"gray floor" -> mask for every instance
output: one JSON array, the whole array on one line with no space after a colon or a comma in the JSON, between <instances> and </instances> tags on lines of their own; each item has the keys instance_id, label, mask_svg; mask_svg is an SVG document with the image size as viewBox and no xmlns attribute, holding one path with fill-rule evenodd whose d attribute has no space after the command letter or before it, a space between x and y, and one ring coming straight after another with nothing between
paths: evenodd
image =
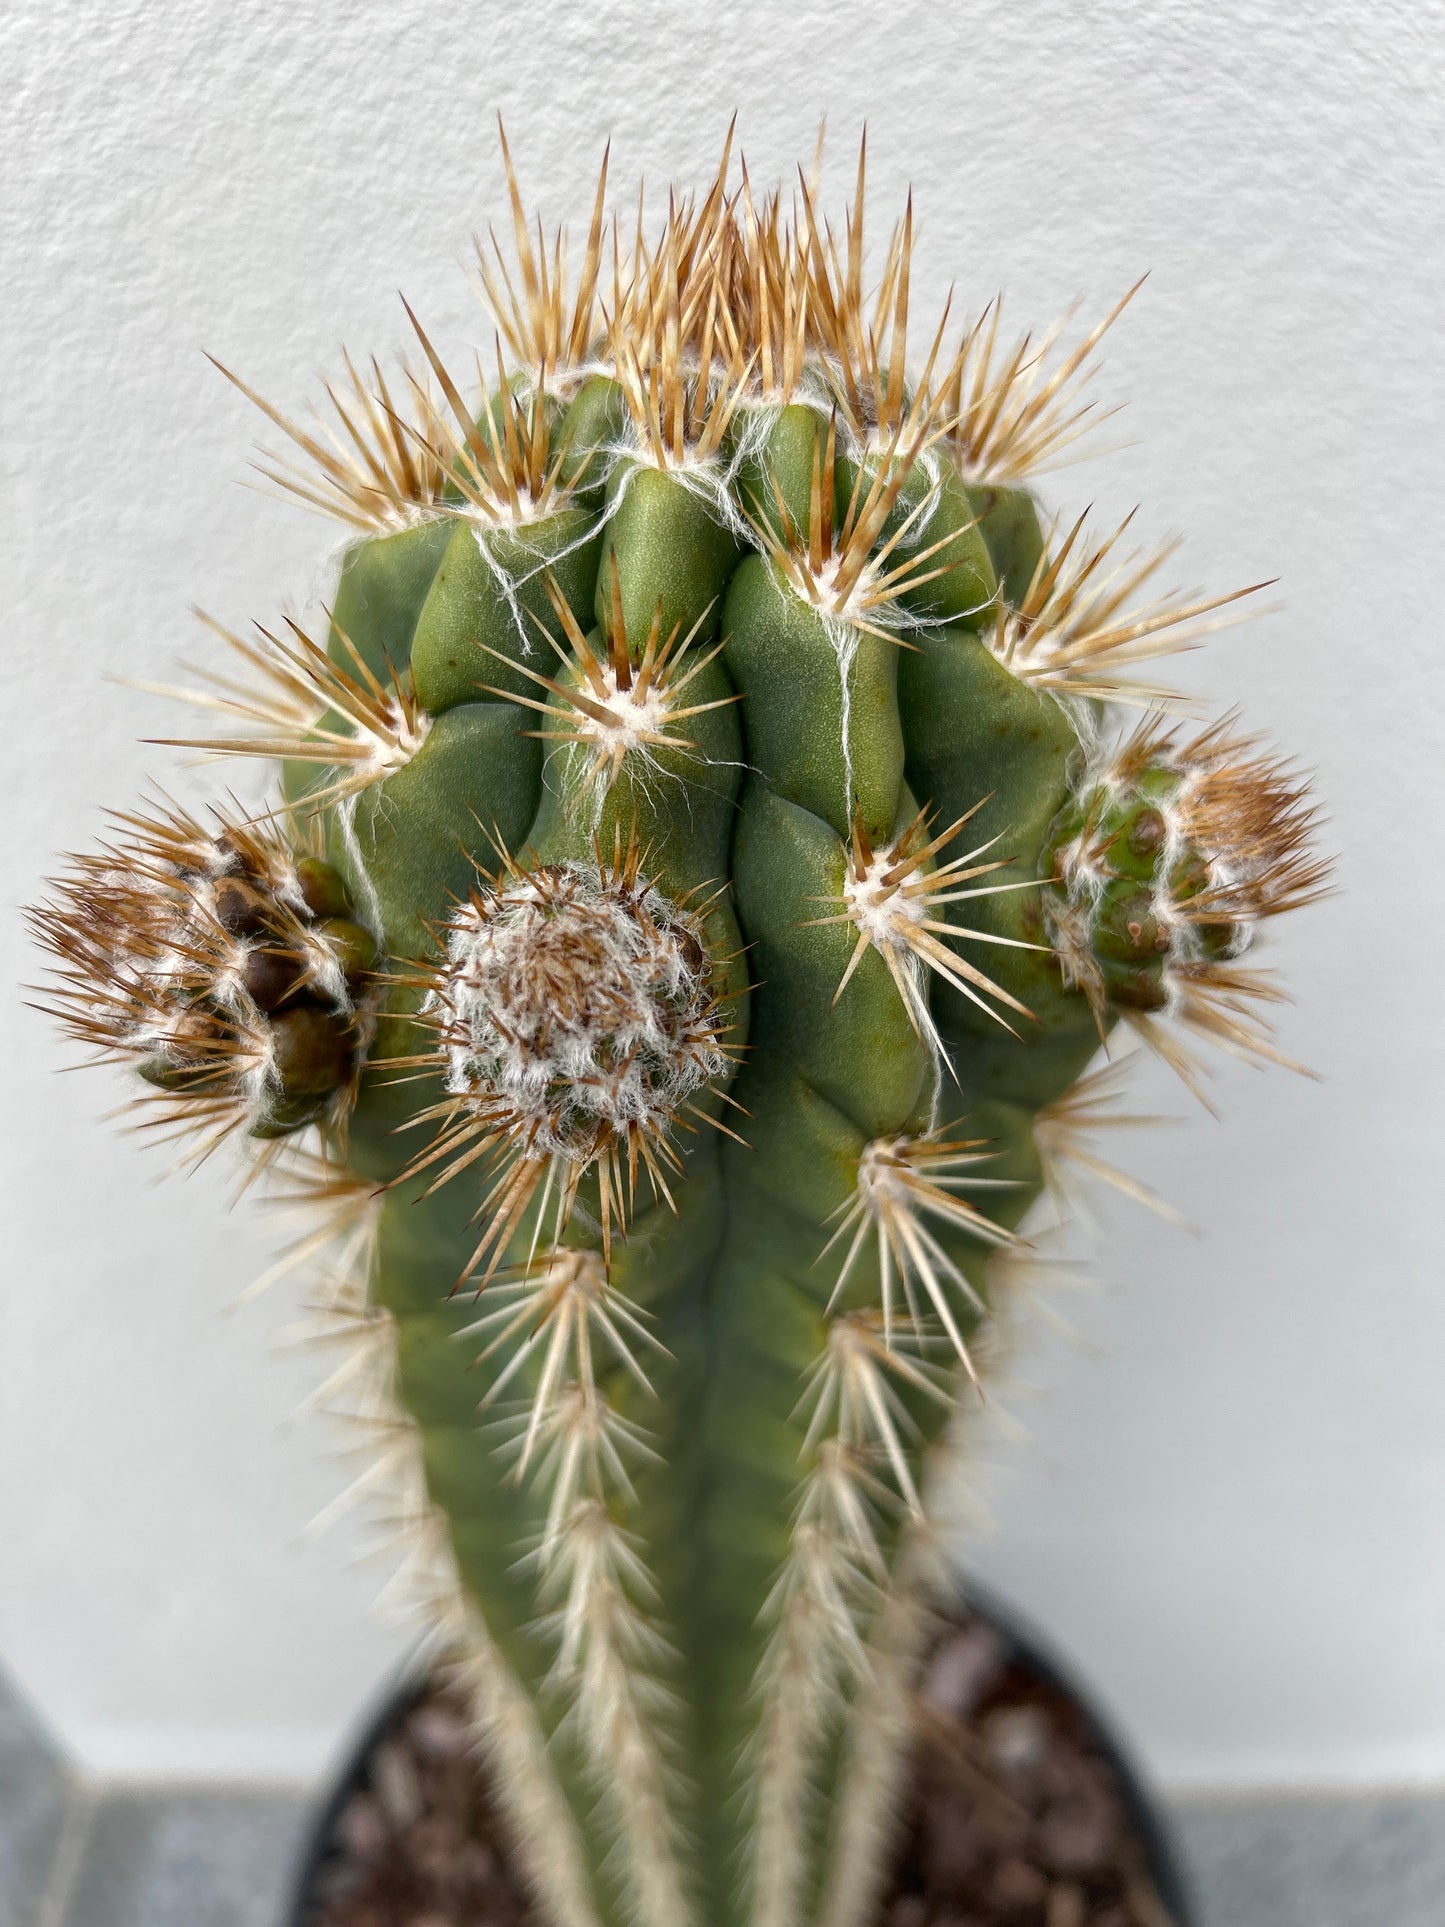
<instances>
[{"instance_id":1,"label":"gray floor","mask_svg":"<svg viewBox=\"0 0 1445 1927\"><path fill-rule=\"evenodd\" d=\"M73 1786L39 1724L0 1684L0 1927L287 1927L287 1901L309 1812L295 1796L244 1791L86 1792ZM1328 1799L1246 1798L1175 1803L1174 1818L1201 1904L1201 1927L1445 1927L1445 1795Z\"/></svg>"},{"instance_id":2,"label":"gray floor","mask_svg":"<svg viewBox=\"0 0 1445 1927\"><path fill-rule=\"evenodd\" d=\"M1204 1927L1441 1927L1445 1922L1445 1795L1403 1795L1321 1798L1242 1798L1176 1804L1174 1811L1186 1863L1193 1872Z\"/></svg>"},{"instance_id":3,"label":"gray floor","mask_svg":"<svg viewBox=\"0 0 1445 1927\"><path fill-rule=\"evenodd\" d=\"M294 1864L304 1831L306 1807L294 1797L249 1793L189 1793L167 1795L115 1793L94 1804L82 1853L53 1899L51 1917L19 1918L14 1927L284 1927Z\"/></svg>"},{"instance_id":4,"label":"gray floor","mask_svg":"<svg viewBox=\"0 0 1445 1927\"><path fill-rule=\"evenodd\" d=\"M0 1676L0 1927L31 1927L44 1919L43 1900L72 1826L70 1788L64 1765L29 1709L10 1692Z\"/></svg>"}]
</instances>

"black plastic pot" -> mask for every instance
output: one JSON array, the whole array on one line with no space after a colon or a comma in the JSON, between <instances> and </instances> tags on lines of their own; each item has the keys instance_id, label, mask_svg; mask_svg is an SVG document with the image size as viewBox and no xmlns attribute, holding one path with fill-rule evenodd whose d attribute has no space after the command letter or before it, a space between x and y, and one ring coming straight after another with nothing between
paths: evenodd
<instances>
[{"instance_id":1,"label":"black plastic pot","mask_svg":"<svg viewBox=\"0 0 1445 1927\"><path fill-rule=\"evenodd\" d=\"M1116 1776L1122 1799L1144 1854L1155 1889L1177 1927L1201 1927L1190 1887L1170 1827L1139 1770L1108 1719L1048 1649L1045 1640L1007 1604L970 1581L963 1606L989 1624L1004 1640L1011 1661L1036 1674L1069 1697ZM368 1786L371 1761L378 1747L428 1688L427 1676L413 1674L388 1692L364 1728L350 1761L318 1810L299 1865L295 1901L288 1927L314 1927L319 1879L334 1852L338 1822L349 1800Z\"/></svg>"},{"instance_id":2,"label":"black plastic pot","mask_svg":"<svg viewBox=\"0 0 1445 1927\"><path fill-rule=\"evenodd\" d=\"M1159 1897L1177 1927L1202 1927L1193 1892L1170 1824L1128 1747L1123 1743L1110 1717L1102 1713L1092 1697L1049 1649L1046 1640L1012 1605L970 1580L963 1603L1002 1635L1012 1659L1063 1691L1072 1700L1099 1749L1112 1768L1130 1821L1143 1849L1151 1878Z\"/></svg>"}]
</instances>

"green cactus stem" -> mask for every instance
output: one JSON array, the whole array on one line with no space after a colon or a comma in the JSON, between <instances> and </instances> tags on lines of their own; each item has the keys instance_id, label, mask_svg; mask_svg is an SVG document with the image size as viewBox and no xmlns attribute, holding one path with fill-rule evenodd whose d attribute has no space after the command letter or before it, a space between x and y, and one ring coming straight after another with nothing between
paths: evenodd
<instances>
[{"instance_id":1,"label":"green cactus stem","mask_svg":"<svg viewBox=\"0 0 1445 1927\"><path fill-rule=\"evenodd\" d=\"M1241 960L1261 921L1323 887L1300 783L1229 723L1183 739L1135 670L1213 627L1233 602L1155 593L1163 557L1049 521L1032 481L1088 424L1088 356L1121 304L1078 346L1000 344L997 305L908 365L911 206L864 293L863 183L837 239L805 186L794 206L730 186L728 152L707 194L673 198L660 237L604 264L605 170L576 278L530 227L513 181L514 258L482 259L499 335L496 378L465 394L417 323L420 363L397 379L349 367L335 440L257 401L293 449L265 470L352 531L323 636L293 625L220 638L232 661L203 687L208 750L280 760L285 804L269 819L137 817L36 916L63 973L52 1000L73 1034L137 1065L171 1125L249 1137L300 1174L333 1242L325 1331L351 1348L339 1379L378 1430L426 1611L468 1684L519 1855L551 1927L867 1927L907 1737L908 1683L936 1566L929 1489L971 1405L1034 1200L1087 1174L1145 1194L1090 1147L1118 1081L1088 1064L1120 1019L1196 1079L1190 1034L1260 1058L1278 1055L1258 1011L1271 986Z\"/></svg>"}]
</instances>

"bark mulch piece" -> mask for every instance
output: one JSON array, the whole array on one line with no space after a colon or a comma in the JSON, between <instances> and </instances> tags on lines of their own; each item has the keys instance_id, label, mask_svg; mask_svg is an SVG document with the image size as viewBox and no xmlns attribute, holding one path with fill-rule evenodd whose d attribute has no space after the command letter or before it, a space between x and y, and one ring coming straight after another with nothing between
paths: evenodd
<instances>
[{"instance_id":1,"label":"bark mulch piece","mask_svg":"<svg viewBox=\"0 0 1445 1927\"><path fill-rule=\"evenodd\" d=\"M919 1735L894 1867L877 1927L1178 1927L1157 1894L1117 1776L1089 1721L1061 1688L1014 1654L1006 1638L981 1618L946 1626L921 1674L917 1706ZM473 1753L460 1703L435 1685L394 1718L340 1814L317 1879L316 1903L306 1927L536 1927Z\"/></svg>"}]
</instances>

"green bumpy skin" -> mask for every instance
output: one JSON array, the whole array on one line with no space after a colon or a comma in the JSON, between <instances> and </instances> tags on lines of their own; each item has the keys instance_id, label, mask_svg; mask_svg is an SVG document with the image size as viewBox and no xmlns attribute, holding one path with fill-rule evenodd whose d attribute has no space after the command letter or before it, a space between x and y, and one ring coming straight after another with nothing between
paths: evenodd
<instances>
[{"instance_id":1,"label":"green bumpy skin","mask_svg":"<svg viewBox=\"0 0 1445 1927\"><path fill-rule=\"evenodd\" d=\"M651 880L675 901L714 891L708 936L715 994L728 1002L738 1067L725 1120L745 1142L704 1130L684 1137L670 1206L646 1187L612 1264L613 1284L650 1319L649 1397L622 1371L606 1382L622 1416L645 1429L658 1456L629 1469L635 1495L621 1516L648 1556L657 1622L677 1655L662 1670L683 1700L674 1740L685 1774L692 1889L717 1927L749 1917L743 1866L759 1816L738 1803L737 1764L756 1740L768 1627L759 1614L788 1558L808 1421L799 1399L825 1348L831 1315L872 1305L877 1289L861 1266L834 1304L838 1254L822 1255L853 1198L866 1145L956 1122L976 1094L966 1136L985 1140L996 1225L1018 1223L1040 1186L1029 1117L1073 1082L1099 1035L1086 1000L1038 953L1007 951L1006 987L1043 1008L1015 1037L943 983L932 1000L953 1046L946 1061L919 1031L879 950L869 947L838 996L859 933L841 913L854 825L882 847L926 807L941 825L987 798L977 843L1000 830L1012 876L1037 877L1046 834L1064 805L1079 736L1065 706L1024 686L987 653L975 624L1039 551L1038 515L1022 490L978 521L956 482L941 496L947 570L926 586L904 637L839 629L797 591L771 556L742 546L702 490L642 461L620 465L592 511L600 539L575 546L552 583L582 628L606 612L614 563L633 661L661 609L661 633L688 635L690 660L724 646L687 692L689 702L725 702L687 725L687 745L622 772L593 816L569 745L537 738L538 713L499 697L536 691L525 672L558 671L476 556L477 531L463 523L443 543L424 530L352 550L342 584L368 583L367 655L405 670L439 714L415 759L362 796L332 848L359 901L371 903L392 956L421 959L452 908L506 850L525 868L590 861L618 835L637 839ZM546 1501L519 1487L478 1409L510 1354L484 1360L453 1336L487 1305L464 1285L483 1184L469 1175L425 1196L429 1173L398 1181L417 1140L397 1134L398 1088L375 1070L351 1119L351 1164L388 1191L372 1294L398 1321L400 1398L420 1427L430 1491L447 1516L462 1578L504 1654L543 1710L565 1781L582 1812L600 1919L626 1919L634 1906L587 1791L589 1763L544 1687L552 1655L536 1634L536 1583L513 1556L543 1530ZM981 1294L991 1242L948 1224L931 1226L941 1252ZM948 1408L905 1387L915 1465L938 1435ZM803 1824L801 1892L817 1901L826 1805ZM509 1246L521 1258L536 1235L530 1216ZM961 1294L954 1314L965 1333L979 1313ZM997 1051L975 1072L971 1032ZM1038 904L1005 920L1037 932ZM897 1534L886 1516L878 1528L886 1557ZM577 1217L568 1241L598 1243ZM837 1715L817 1752L837 1746ZM809 463L819 417L807 413Z\"/></svg>"},{"instance_id":2,"label":"green bumpy skin","mask_svg":"<svg viewBox=\"0 0 1445 1927\"><path fill-rule=\"evenodd\" d=\"M962 1406L1017 1229L1097 1103L1087 1064L1120 1017L1154 1041L1174 1016L1239 1051L1274 1054L1239 1002L1255 991L1236 961L1260 919L1315 895L1324 872L1301 855L1308 815L1286 772L1222 725L1183 745L1153 726L1110 750L1112 673L1216 604L1121 610L1108 546L1052 536L1021 472L1072 434L1071 362L1048 380L1022 352L1002 375L976 330L934 386L906 387L907 223L869 310L856 283L862 230L850 216L846 264L804 206L806 233L725 194L726 164L706 201L672 206L665 243L617 278L606 327L596 318L601 198L574 313L520 223L521 269L502 329L530 373L507 378L472 415L418 327L446 406L416 386L416 423L360 385L342 409L351 466L293 429L320 477L298 491L365 530L344 555L325 644L267 638L276 703L238 703L305 833L206 832L176 815L144 832L128 879L107 851L37 921L70 973L56 1007L74 1034L142 1066L170 1103L267 1141L319 1124L353 1292L358 1345L389 1345L379 1420L411 1479L403 1509L431 1576L428 1608L465 1670L500 1802L548 1927L868 1927L880 1877L930 1560L925 1486ZM201 1074L183 1053L198 1009L217 1032Z\"/></svg>"}]
</instances>

